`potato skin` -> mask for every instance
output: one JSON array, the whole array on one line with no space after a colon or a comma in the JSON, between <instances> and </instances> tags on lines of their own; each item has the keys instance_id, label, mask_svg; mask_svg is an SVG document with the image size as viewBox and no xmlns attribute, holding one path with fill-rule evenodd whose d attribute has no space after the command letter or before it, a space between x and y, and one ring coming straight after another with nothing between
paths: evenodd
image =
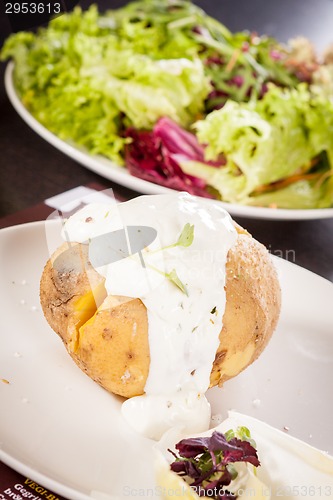
<instances>
[{"instance_id":1,"label":"potato skin","mask_svg":"<svg viewBox=\"0 0 333 500\"><path fill-rule=\"evenodd\" d=\"M78 333L73 326L73 317L75 322L75 305L79 297L89 292L92 285L100 283L101 278L88 262L87 250L81 245L76 245L74 256L78 264L72 268L54 269L55 258L64 250L59 249L46 264L41 280L40 299L45 316L50 325L60 336L64 342L68 351L80 368L90 377L108 391L126 397L130 397L143 394L150 363L147 310L141 300L136 298L108 296L94 317L83 326ZM213 365L210 380L210 386L221 385L228 379L236 375L254 361L266 346L276 326L279 315L281 298L277 275L267 250L237 225L238 237L236 244L229 252L226 268L226 305L220 337L220 343Z\"/></svg>"},{"instance_id":2,"label":"potato skin","mask_svg":"<svg viewBox=\"0 0 333 500\"><path fill-rule=\"evenodd\" d=\"M75 305L80 298L88 293L94 288L103 283L104 279L99 275L91 265L88 258L88 245L74 243L70 245L65 243L58 248L47 262L44 268L40 284L40 301L44 315L52 329L60 336L67 347L71 340L69 327L75 313Z\"/></svg>"},{"instance_id":3,"label":"potato skin","mask_svg":"<svg viewBox=\"0 0 333 500\"><path fill-rule=\"evenodd\" d=\"M79 366L92 378L108 391L126 397L142 394L148 374L150 361L148 337L148 321L146 308L140 299L116 296L118 297L108 296L94 318L84 326L81 332L78 348L75 354L79 360Z\"/></svg>"},{"instance_id":4,"label":"potato skin","mask_svg":"<svg viewBox=\"0 0 333 500\"><path fill-rule=\"evenodd\" d=\"M242 358L243 365L239 371L241 371L257 359L269 341L277 325L281 304L281 293L276 271L266 248L241 228L237 228L239 233L236 245L229 250L226 268L226 306L223 321L223 327L219 336L220 344L217 351L210 378L211 386L220 385L225 381L238 373L228 375L231 369L226 370L226 366L236 360L230 358L237 353L246 351L248 355Z\"/></svg>"}]
</instances>

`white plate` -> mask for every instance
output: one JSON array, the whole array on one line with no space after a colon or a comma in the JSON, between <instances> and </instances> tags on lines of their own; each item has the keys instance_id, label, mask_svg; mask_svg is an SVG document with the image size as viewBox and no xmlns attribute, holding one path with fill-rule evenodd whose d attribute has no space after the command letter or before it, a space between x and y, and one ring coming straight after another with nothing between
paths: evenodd
<instances>
[{"instance_id":1,"label":"white plate","mask_svg":"<svg viewBox=\"0 0 333 500\"><path fill-rule=\"evenodd\" d=\"M46 323L39 305L39 278L49 254L46 245L45 230L56 236L57 222L32 223L0 230L0 300L2 313L0 317L0 459L20 472L56 492L74 500L91 498L91 491L104 492L106 496L92 495L101 500L139 495L142 488L146 491L154 486L152 459L152 442L134 433L123 420L120 413L122 399L107 393L80 371L66 352L61 341ZM221 389L215 388L207 392L214 413L226 417L229 408L256 417L315 446L333 453L332 417L333 409L333 313L333 284L291 263L275 258L280 277L283 297L282 313L278 328L265 352L252 366Z\"/></svg>"},{"instance_id":2,"label":"white plate","mask_svg":"<svg viewBox=\"0 0 333 500\"><path fill-rule=\"evenodd\" d=\"M138 192L148 194L160 194L175 191L133 176L127 170L108 159L102 156L89 154L85 149L62 140L47 129L36 120L24 106L21 101L16 92L13 81L13 73L14 65L11 61L7 66L5 74L5 85L8 96L13 106L21 117L35 132L52 145L65 154L89 169L105 178ZM300 220L329 218L333 218L333 208L319 209L274 209L262 207L252 207L220 202L230 214L241 217L261 219L292 220Z\"/></svg>"}]
</instances>

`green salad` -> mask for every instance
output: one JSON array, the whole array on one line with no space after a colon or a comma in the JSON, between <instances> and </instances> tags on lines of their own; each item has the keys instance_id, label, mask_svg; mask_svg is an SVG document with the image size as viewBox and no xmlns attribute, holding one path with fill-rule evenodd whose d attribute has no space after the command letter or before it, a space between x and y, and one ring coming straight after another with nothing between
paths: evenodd
<instances>
[{"instance_id":1,"label":"green salad","mask_svg":"<svg viewBox=\"0 0 333 500\"><path fill-rule=\"evenodd\" d=\"M307 39L297 39L283 46L273 38L246 32L233 33L188 0L139 0L119 9L101 14L95 5L83 12L78 6L72 13L60 16L36 33L22 32L9 36L1 52L1 59L14 59L14 83L21 100L30 112L46 127L62 139L85 147L90 153L102 155L127 168L131 174L157 184L237 204L299 209L332 207L333 202L333 58L330 51L320 63Z\"/></svg>"}]
</instances>

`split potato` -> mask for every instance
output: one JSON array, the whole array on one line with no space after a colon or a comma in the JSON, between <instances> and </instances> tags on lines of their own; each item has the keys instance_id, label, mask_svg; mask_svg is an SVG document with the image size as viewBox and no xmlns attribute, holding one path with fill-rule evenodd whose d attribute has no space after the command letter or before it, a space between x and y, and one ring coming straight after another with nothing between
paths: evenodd
<instances>
[{"instance_id":1,"label":"split potato","mask_svg":"<svg viewBox=\"0 0 333 500\"><path fill-rule=\"evenodd\" d=\"M143 394L150 363L147 311L142 301L136 297L107 296L103 277L98 274L89 262L87 245L76 243L69 248L66 243L54 253L45 266L40 282L40 300L45 317L52 328L62 339L69 353L80 368L90 377L108 391L126 397L130 397ZM254 361L266 346L277 324L280 308L280 289L276 272L266 248L255 240L244 230L237 225L238 238L236 244L229 250L226 268L226 304L222 328L219 338L220 342L210 376L210 386L221 385L228 379L235 376Z\"/></svg>"}]
</instances>

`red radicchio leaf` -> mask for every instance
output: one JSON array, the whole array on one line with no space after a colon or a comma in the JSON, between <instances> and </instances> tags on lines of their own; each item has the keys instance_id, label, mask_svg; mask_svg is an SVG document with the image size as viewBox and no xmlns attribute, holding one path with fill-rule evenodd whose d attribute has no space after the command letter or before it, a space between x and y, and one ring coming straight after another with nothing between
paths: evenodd
<instances>
[{"instance_id":1,"label":"red radicchio leaf","mask_svg":"<svg viewBox=\"0 0 333 500\"><path fill-rule=\"evenodd\" d=\"M173 189L186 191L191 194L210 198L214 197L206 190L207 186L205 181L199 178L184 173L181 167L181 162L188 161L195 161L204 163L218 167L225 163L224 158L217 162L207 162L204 158L204 147L199 144L194 134L188 132L174 122L170 118L164 117L157 122L152 131L145 131L129 128L125 131L125 136L132 139L131 143L125 146L125 163L131 174L135 176Z\"/></svg>"}]
</instances>

